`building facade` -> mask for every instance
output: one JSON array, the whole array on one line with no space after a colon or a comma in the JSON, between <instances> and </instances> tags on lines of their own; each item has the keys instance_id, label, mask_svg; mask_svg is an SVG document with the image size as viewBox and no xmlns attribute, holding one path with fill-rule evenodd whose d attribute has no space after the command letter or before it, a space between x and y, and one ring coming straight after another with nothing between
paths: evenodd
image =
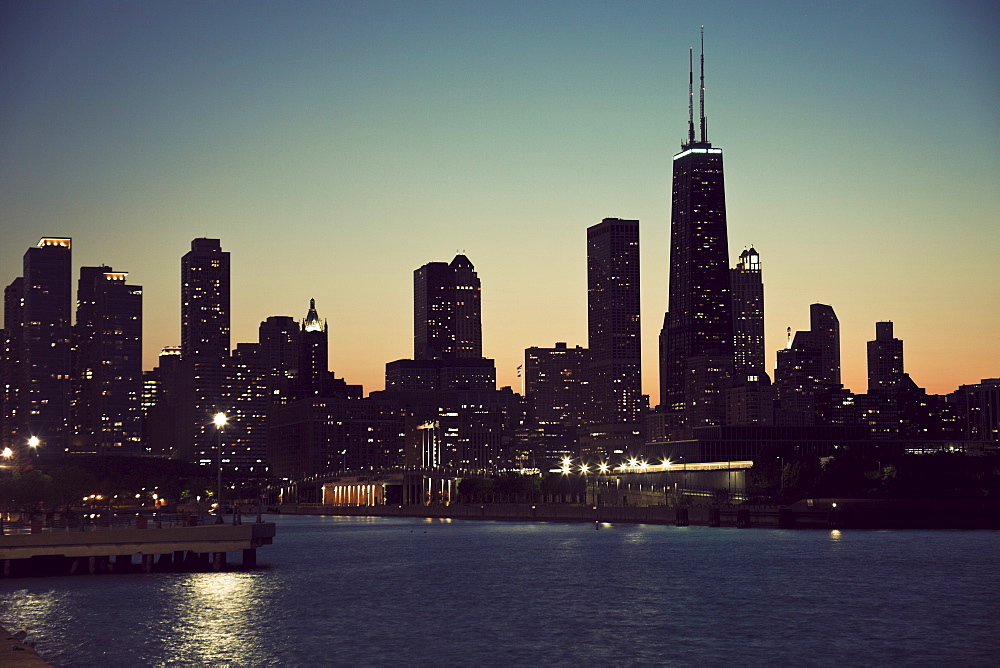
<instances>
[{"instance_id":1,"label":"building facade","mask_svg":"<svg viewBox=\"0 0 1000 668\"><path fill-rule=\"evenodd\" d=\"M522 439L534 468L545 470L565 457L577 458L580 453L580 427L585 423L589 390L589 350L580 346L570 348L562 341L551 348L534 347L526 349L523 369L525 398L527 414Z\"/></svg>"},{"instance_id":2,"label":"building facade","mask_svg":"<svg viewBox=\"0 0 1000 668\"><path fill-rule=\"evenodd\" d=\"M9 285L5 293L4 375L6 384L3 411L5 444L16 453L27 453L29 441L37 444L35 452L45 456L58 456L69 447L72 356L71 301L72 239L64 237L46 237L27 250L23 258L23 276Z\"/></svg>"},{"instance_id":3,"label":"building facade","mask_svg":"<svg viewBox=\"0 0 1000 668\"><path fill-rule=\"evenodd\" d=\"M682 143L680 152L673 156L673 180L671 214L669 295L660 347L660 408L669 432L678 438L698 427L724 424L726 419L726 391L732 383L734 347L733 307L728 252L727 218L722 148L712 146L707 137L707 122L704 112L704 56L702 52L700 134L696 140L693 109L693 67L689 77L689 124L687 141Z\"/></svg>"},{"instance_id":4,"label":"building facade","mask_svg":"<svg viewBox=\"0 0 1000 668\"><path fill-rule=\"evenodd\" d=\"M112 453L135 454L142 452L142 286L127 284L127 272L116 272L106 266L80 268L76 320L73 330L73 366L71 420L72 430L70 451L83 453Z\"/></svg>"},{"instance_id":5,"label":"building facade","mask_svg":"<svg viewBox=\"0 0 1000 668\"><path fill-rule=\"evenodd\" d=\"M434 262L427 264L414 271L414 360L440 359L482 358L482 342L480 281L473 265L465 255L457 255L450 263Z\"/></svg>"},{"instance_id":6,"label":"building facade","mask_svg":"<svg viewBox=\"0 0 1000 668\"><path fill-rule=\"evenodd\" d=\"M198 238L191 242L191 250L181 258L181 361L180 386L181 419L186 422L184 429L187 433L177 447L182 457L210 467L217 464L218 433L212 417L219 412L226 412L231 408L224 397L226 384L226 363L230 350L230 254L222 250L220 239Z\"/></svg>"},{"instance_id":7,"label":"building facade","mask_svg":"<svg viewBox=\"0 0 1000 668\"><path fill-rule=\"evenodd\" d=\"M586 413L587 428L582 447L593 457L606 458L625 450L628 443L641 438L647 401L642 392L641 373L640 270L639 221L606 218L602 222L587 229L589 400Z\"/></svg>"}]
</instances>

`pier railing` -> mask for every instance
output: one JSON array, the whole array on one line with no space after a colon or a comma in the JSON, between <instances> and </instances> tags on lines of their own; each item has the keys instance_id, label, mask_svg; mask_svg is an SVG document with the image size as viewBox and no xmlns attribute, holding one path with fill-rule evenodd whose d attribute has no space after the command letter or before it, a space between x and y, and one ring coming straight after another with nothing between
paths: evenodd
<instances>
[{"instance_id":1,"label":"pier railing","mask_svg":"<svg viewBox=\"0 0 1000 668\"><path fill-rule=\"evenodd\" d=\"M216 516L205 513L160 512L151 511L122 510L109 512L34 513L18 512L0 514L0 535L17 535L35 533L106 531L125 529L168 528L195 526L217 522ZM226 523L232 522L232 518L226 516Z\"/></svg>"}]
</instances>

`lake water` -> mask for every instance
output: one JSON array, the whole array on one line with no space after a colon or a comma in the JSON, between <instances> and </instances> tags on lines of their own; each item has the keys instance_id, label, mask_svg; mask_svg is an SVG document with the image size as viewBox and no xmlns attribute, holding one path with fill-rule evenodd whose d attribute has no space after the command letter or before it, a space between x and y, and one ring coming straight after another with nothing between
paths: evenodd
<instances>
[{"instance_id":1,"label":"lake water","mask_svg":"<svg viewBox=\"0 0 1000 668\"><path fill-rule=\"evenodd\" d=\"M1000 531L796 531L631 525L567 524L280 516L275 544L258 550L258 570L215 573L160 573L0 580L0 622L10 631L26 625L42 656L56 666L128 666L170 664L291 665L533 665L608 664L857 666L862 665L996 665L1000 651Z\"/></svg>"}]
</instances>

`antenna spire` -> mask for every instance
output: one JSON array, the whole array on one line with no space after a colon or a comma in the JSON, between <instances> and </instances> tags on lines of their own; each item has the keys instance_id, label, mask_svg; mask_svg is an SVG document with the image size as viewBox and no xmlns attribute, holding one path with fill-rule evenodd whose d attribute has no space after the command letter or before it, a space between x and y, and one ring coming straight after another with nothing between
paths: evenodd
<instances>
[{"instance_id":1,"label":"antenna spire","mask_svg":"<svg viewBox=\"0 0 1000 668\"><path fill-rule=\"evenodd\" d=\"M688 144L693 144L695 140L694 120L693 109L693 47L689 47L689 121Z\"/></svg>"},{"instance_id":2,"label":"antenna spire","mask_svg":"<svg viewBox=\"0 0 1000 668\"><path fill-rule=\"evenodd\" d=\"M702 24L701 29L701 50L700 93L700 141L707 144L707 122L704 111L705 89L704 62L704 27Z\"/></svg>"}]
</instances>

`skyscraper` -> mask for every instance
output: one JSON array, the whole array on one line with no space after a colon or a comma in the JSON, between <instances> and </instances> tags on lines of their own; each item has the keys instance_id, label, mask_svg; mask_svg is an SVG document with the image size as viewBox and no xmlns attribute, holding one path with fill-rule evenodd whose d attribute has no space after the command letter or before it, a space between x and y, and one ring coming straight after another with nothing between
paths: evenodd
<instances>
[{"instance_id":1,"label":"skyscraper","mask_svg":"<svg viewBox=\"0 0 1000 668\"><path fill-rule=\"evenodd\" d=\"M732 292L735 345L734 366L734 379L736 383L758 382L766 375L764 345L764 289L762 280L760 258L756 250L752 248L743 251L736 266L730 270Z\"/></svg>"},{"instance_id":2,"label":"skyscraper","mask_svg":"<svg viewBox=\"0 0 1000 668\"><path fill-rule=\"evenodd\" d=\"M525 350L524 371L524 389L527 406L526 437L529 451L536 466L557 462L566 456L575 457L579 454L579 427L584 424L589 393L588 376L589 351L579 346L568 348L566 343L560 342L553 348L532 347Z\"/></svg>"},{"instance_id":3,"label":"skyscraper","mask_svg":"<svg viewBox=\"0 0 1000 668\"><path fill-rule=\"evenodd\" d=\"M71 363L71 238L51 237L41 239L36 247L29 248L24 256L23 311L20 406L26 429L19 434L19 441L34 435L40 439L46 454L63 453L68 443L68 427Z\"/></svg>"},{"instance_id":4,"label":"skyscraper","mask_svg":"<svg viewBox=\"0 0 1000 668\"><path fill-rule=\"evenodd\" d=\"M707 137L707 120L704 114L704 51L702 47L700 102L700 136L696 141L693 105L693 62L689 61L689 124L687 139L673 158L673 178L668 311L665 316L660 359L661 387L660 410L664 412L670 429L679 437L694 427L725 423L725 393L732 380L734 346L733 311L730 278L722 149L712 146Z\"/></svg>"},{"instance_id":5,"label":"skyscraper","mask_svg":"<svg viewBox=\"0 0 1000 668\"><path fill-rule=\"evenodd\" d=\"M222 250L219 239L197 238L192 241L191 250L181 258L181 357L179 414L187 423L185 431L190 435L177 445L181 456L209 466L217 463L217 433L211 417L218 412L226 412L228 407L224 398L226 379L225 362L230 350L230 255Z\"/></svg>"},{"instance_id":6,"label":"skyscraper","mask_svg":"<svg viewBox=\"0 0 1000 668\"><path fill-rule=\"evenodd\" d=\"M813 303L810 307L810 329L796 332L794 338L789 341L786 349L778 351L775 384L780 407L778 422L786 424L821 424L829 422L838 391L842 389L840 382L840 356L839 321L831 306Z\"/></svg>"},{"instance_id":7,"label":"skyscraper","mask_svg":"<svg viewBox=\"0 0 1000 668\"><path fill-rule=\"evenodd\" d=\"M23 371L21 361L23 354L23 317L24 283L23 277L18 277L4 289L3 316L4 328L0 364L0 390L2 397L0 404L0 448L10 447L14 452L26 445L19 442L24 425L20 402L22 375Z\"/></svg>"},{"instance_id":8,"label":"skyscraper","mask_svg":"<svg viewBox=\"0 0 1000 668\"><path fill-rule=\"evenodd\" d=\"M327 322L319 319L315 306L315 299L310 299L310 306L305 319L301 322L299 368L299 387L304 394L315 396L326 396L332 379L329 369L328 336Z\"/></svg>"},{"instance_id":9,"label":"skyscraper","mask_svg":"<svg viewBox=\"0 0 1000 668\"><path fill-rule=\"evenodd\" d=\"M261 360L267 372L267 391L272 403L286 403L290 397L289 391L298 378L301 352L301 326L292 316L271 316L259 324L258 336Z\"/></svg>"},{"instance_id":10,"label":"skyscraper","mask_svg":"<svg viewBox=\"0 0 1000 668\"><path fill-rule=\"evenodd\" d=\"M450 263L436 262L429 263L414 271L414 360L477 358L482 358L482 343L480 281L472 264L466 256L459 254Z\"/></svg>"},{"instance_id":11,"label":"skyscraper","mask_svg":"<svg viewBox=\"0 0 1000 668\"><path fill-rule=\"evenodd\" d=\"M904 379L903 346L903 341L893 336L893 322L876 322L876 339L867 342L868 393L894 389Z\"/></svg>"},{"instance_id":12,"label":"skyscraper","mask_svg":"<svg viewBox=\"0 0 1000 668\"><path fill-rule=\"evenodd\" d=\"M593 454L607 457L628 447L626 442L635 440L640 434L645 401L641 389L640 269L639 221L607 218L587 230L589 377L590 398L586 421L591 425L589 438L585 439L584 449Z\"/></svg>"},{"instance_id":13,"label":"skyscraper","mask_svg":"<svg viewBox=\"0 0 1000 668\"><path fill-rule=\"evenodd\" d=\"M71 449L78 452L125 452L133 454L139 451L141 439L142 345L142 287L127 284L127 273L114 271L106 266L80 268L76 320L73 330L72 426Z\"/></svg>"},{"instance_id":14,"label":"skyscraper","mask_svg":"<svg viewBox=\"0 0 1000 668\"><path fill-rule=\"evenodd\" d=\"M228 355L230 347L230 254L221 250L220 239L198 238L192 241L191 250L183 256L181 266L181 319L182 357L200 357L221 358Z\"/></svg>"}]
</instances>

